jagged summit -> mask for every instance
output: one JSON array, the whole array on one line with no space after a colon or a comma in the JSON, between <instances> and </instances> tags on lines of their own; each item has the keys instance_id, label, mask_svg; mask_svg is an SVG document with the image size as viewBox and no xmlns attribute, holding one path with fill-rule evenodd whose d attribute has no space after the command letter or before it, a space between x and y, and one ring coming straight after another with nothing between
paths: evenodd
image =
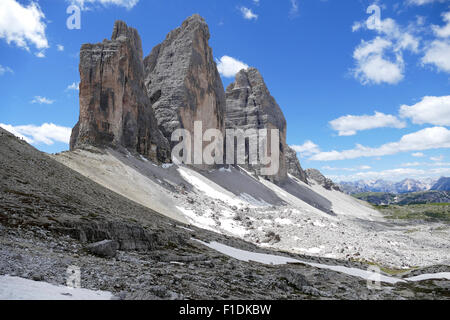
<instances>
[{"instance_id":1,"label":"jagged summit","mask_svg":"<svg viewBox=\"0 0 450 320\"><path fill-rule=\"evenodd\" d=\"M159 127L169 141L173 131L179 128L183 128L193 132L193 125L195 121L202 121L204 130L214 128L224 131L225 96L222 82L208 41L210 36L209 29L204 19L196 14L186 19L180 27L170 32L162 43L155 46L149 55L144 59L145 71L145 82L148 94L152 102Z\"/></svg>"},{"instance_id":2,"label":"jagged summit","mask_svg":"<svg viewBox=\"0 0 450 320\"><path fill-rule=\"evenodd\" d=\"M286 131L287 127L285 118L279 106L275 100L271 95L259 71L255 68L250 68L239 71L236 75L235 82L230 84L227 88L226 93L226 129L241 129L245 130L250 129L278 129L280 134L280 155L279 159L280 167L277 175L268 177L271 181L280 182L287 178L286 157L287 146L286 141ZM258 174L260 170L260 166L248 166Z\"/></svg>"},{"instance_id":3,"label":"jagged summit","mask_svg":"<svg viewBox=\"0 0 450 320\"><path fill-rule=\"evenodd\" d=\"M209 42L210 34L207 23L200 15L194 14L186 19L179 27L169 32L163 42L155 46L147 57L143 56L141 39L137 30L120 20L115 22L111 39L95 44L85 44L81 47L80 58L80 118L72 133L70 146L71 150L88 145L100 147L124 147L156 162L171 162L171 150L179 141L171 141L173 132L177 129L187 129L194 138L194 123L198 121L202 123L202 133L209 129L218 129L225 137L225 129L269 129L278 129L280 133L279 149L280 153L278 174L266 178L278 183L287 179L288 167L291 174L303 181L307 180L295 154L290 154L286 141L286 120L280 107L270 93L260 72L255 68L244 69L237 73L235 82L230 85L225 92ZM259 176L261 166L248 166ZM270 151L270 135L268 141Z\"/></svg>"},{"instance_id":4,"label":"jagged summit","mask_svg":"<svg viewBox=\"0 0 450 320\"><path fill-rule=\"evenodd\" d=\"M150 101L145 92L142 44L137 30L128 26L122 21L117 21L114 26L111 40L105 40L101 43L93 44L85 44L81 47L79 68L80 74L80 115L79 120L72 132L70 144L71 150L87 145L116 147L121 146L135 151L154 161L163 162L170 160L170 149L167 141L158 129Z\"/></svg>"}]
</instances>

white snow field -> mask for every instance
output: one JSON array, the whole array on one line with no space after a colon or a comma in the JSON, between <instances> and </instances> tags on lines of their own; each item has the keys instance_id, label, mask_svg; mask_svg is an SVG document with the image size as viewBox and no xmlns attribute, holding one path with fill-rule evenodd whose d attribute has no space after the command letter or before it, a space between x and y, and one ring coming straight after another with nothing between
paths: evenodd
<instances>
[{"instance_id":1,"label":"white snow field","mask_svg":"<svg viewBox=\"0 0 450 320\"><path fill-rule=\"evenodd\" d=\"M0 277L0 300L111 300L113 297L112 293L105 291L96 291L80 288L72 288L64 286L58 286L45 282L41 282L5 275Z\"/></svg>"},{"instance_id":2,"label":"white snow field","mask_svg":"<svg viewBox=\"0 0 450 320\"><path fill-rule=\"evenodd\" d=\"M52 156L58 161L115 192L180 222L231 236L238 237L263 247L303 254L333 258L369 261L388 267L399 268L421 267L440 264L450 264L450 227L441 223L417 224L413 226L389 221L367 204L341 192L328 190L313 182L308 185L291 176L281 187L264 179L253 176L242 168L229 167L215 170L201 171L183 166L165 164L158 166L142 157L110 150L103 152L77 151Z\"/></svg>"},{"instance_id":3,"label":"white snow field","mask_svg":"<svg viewBox=\"0 0 450 320\"><path fill-rule=\"evenodd\" d=\"M366 280L375 280L374 272L367 270L342 266L321 264L319 263L313 263L287 257L269 254L257 253L235 248L216 242L206 243L200 240L194 239L202 244L223 254L239 260L248 262L252 261L264 264L279 265L291 263L299 263L315 267L322 269L326 269L362 278ZM424 274L403 279L387 276L381 274L377 275L377 279L382 282L393 284L400 282L413 281L420 281L432 279L445 279L450 280L450 272L440 272L442 273Z\"/></svg>"}]
</instances>

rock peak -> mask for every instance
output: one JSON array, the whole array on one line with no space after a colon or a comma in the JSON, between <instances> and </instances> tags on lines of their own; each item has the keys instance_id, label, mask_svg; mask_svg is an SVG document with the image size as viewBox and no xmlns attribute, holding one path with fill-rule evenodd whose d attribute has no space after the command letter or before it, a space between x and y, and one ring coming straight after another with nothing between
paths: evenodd
<instances>
[{"instance_id":1,"label":"rock peak","mask_svg":"<svg viewBox=\"0 0 450 320\"><path fill-rule=\"evenodd\" d=\"M127 37L134 36L138 34L136 29L133 28L128 26L124 21L118 20L116 20L114 25L113 32L111 38L111 40L116 40L121 37Z\"/></svg>"},{"instance_id":2,"label":"rock peak","mask_svg":"<svg viewBox=\"0 0 450 320\"><path fill-rule=\"evenodd\" d=\"M169 141L173 131L181 127L192 133L195 121L202 121L204 131L212 128L224 131L225 96L223 86L214 58L211 47L208 42L210 36L208 27L204 19L196 13L184 21L181 26L170 32L162 43L155 46L150 54L144 60L146 78L145 82L160 129Z\"/></svg>"},{"instance_id":3,"label":"rock peak","mask_svg":"<svg viewBox=\"0 0 450 320\"><path fill-rule=\"evenodd\" d=\"M144 79L144 70L141 40L136 29L129 27L122 21L116 21L111 39L95 44L85 44L81 47L80 58L80 114L79 121L72 131L70 144L71 150L88 145L103 147L123 147L136 152L156 162L165 162L170 160L169 144L158 129L157 123L152 109L150 100L146 94Z\"/></svg>"},{"instance_id":4,"label":"rock peak","mask_svg":"<svg viewBox=\"0 0 450 320\"><path fill-rule=\"evenodd\" d=\"M278 129L280 137L280 153L278 174L267 178L273 182L280 183L287 179L287 166L286 155L288 147L286 143L286 121L281 109L275 100L271 95L258 69L254 68L240 70L236 75L235 82L228 86L226 92L226 129L240 129L244 130L253 129ZM247 166L259 176L261 171L261 166Z\"/></svg>"}]
</instances>

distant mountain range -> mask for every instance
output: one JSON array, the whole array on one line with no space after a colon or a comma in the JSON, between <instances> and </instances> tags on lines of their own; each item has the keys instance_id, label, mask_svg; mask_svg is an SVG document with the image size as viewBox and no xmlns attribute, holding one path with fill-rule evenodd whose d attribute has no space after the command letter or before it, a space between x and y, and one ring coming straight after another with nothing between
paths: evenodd
<instances>
[{"instance_id":1,"label":"distant mountain range","mask_svg":"<svg viewBox=\"0 0 450 320\"><path fill-rule=\"evenodd\" d=\"M442 177L435 183L431 189L431 190L442 191L450 191L450 177Z\"/></svg>"},{"instance_id":2,"label":"distant mountain range","mask_svg":"<svg viewBox=\"0 0 450 320\"><path fill-rule=\"evenodd\" d=\"M375 180L362 180L351 182L340 182L339 185L342 191L348 194L354 194L372 192L380 192L385 193L400 194L433 190L442 191L450 191L450 178L444 177L438 180L436 179L427 179L421 180L409 179L405 179L399 182L386 181L381 179Z\"/></svg>"},{"instance_id":3,"label":"distant mountain range","mask_svg":"<svg viewBox=\"0 0 450 320\"><path fill-rule=\"evenodd\" d=\"M404 205L421 204L425 204L450 203L450 191L443 191L429 190L431 191L414 192L408 193L398 194L379 192L367 192L363 193L353 194L353 196L361 200L363 200L376 205Z\"/></svg>"}]
</instances>

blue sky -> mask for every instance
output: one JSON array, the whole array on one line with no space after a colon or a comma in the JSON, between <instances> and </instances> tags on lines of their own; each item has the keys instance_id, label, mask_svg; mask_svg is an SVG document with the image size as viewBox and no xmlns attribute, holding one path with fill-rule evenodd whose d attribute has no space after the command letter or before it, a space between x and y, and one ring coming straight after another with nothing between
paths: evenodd
<instances>
[{"instance_id":1,"label":"blue sky","mask_svg":"<svg viewBox=\"0 0 450 320\"><path fill-rule=\"evenodd\" d=\"M110 37L115 19L120 19L137 28L141 36L145 56L188 16L198 12L209 24L211 36L210 44L222 75L224 87L233 81L233 74L242 66L252 66L259 69L272 93L284 112L288 125L288 143L297 150L303 167L314 167L336 180L378 179L399 180L407 177L416 178L450 176L450 0L401 0L397 1L335 0L242 0L238 1L188 0L1 0L0 5L0 84L2 100L0 107L0 125L22 136L40 150L52 153L68 149L68 136L78 117L79 48L84 42L96 43ZM70 3L81 7L81 28L69 30L65 24L69 16L66 11Z\"/></svg>"}]
</instances>

